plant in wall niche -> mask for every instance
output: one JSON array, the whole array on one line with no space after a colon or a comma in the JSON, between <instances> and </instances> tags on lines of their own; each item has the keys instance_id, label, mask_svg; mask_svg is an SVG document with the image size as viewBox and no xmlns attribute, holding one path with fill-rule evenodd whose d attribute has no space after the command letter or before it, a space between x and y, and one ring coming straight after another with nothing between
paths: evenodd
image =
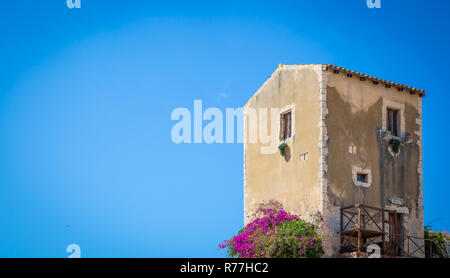
<instances>
[{"instance_id":1,"label":"plant in wall niche","mask_svg":"<svg viewBox=\"0 0 450 278\"><path fill-rule=\"evenodd\" d=\"M393 138L389 140L389 146L391 146L392 150L394 153L398 153L399 152L400 144L401 143L400 140Z\"/></svg>"},{"instance_id":2,"label":"plant in wall niche","mask_svg":"<svg viewBox=\"0 0 450 278\"><path fill-rule=\"evenodd\" d=\"M285 156L286 154L286 153L288 146L286 143L281 143L278 147L280 151L281 156Z\"/></svg>"},{"instance_id":3,"label":"plant in wall niche","mask_svg":"<svg viewBox=\"0 0 450 278\"><path fill-rule=\"evenodd\" d=\"M280 202L272 200L265 203L261 203L256 210L250 217L251 222L238 232L236 236L219 244L219 248L226 249L228 257L243 258L315 258L323 256L322 243L322 237L320 227L301 219L299 215L291 214L285 211ZM320 217L322 224L324 219Z\"/></svg>"}]
</instances>

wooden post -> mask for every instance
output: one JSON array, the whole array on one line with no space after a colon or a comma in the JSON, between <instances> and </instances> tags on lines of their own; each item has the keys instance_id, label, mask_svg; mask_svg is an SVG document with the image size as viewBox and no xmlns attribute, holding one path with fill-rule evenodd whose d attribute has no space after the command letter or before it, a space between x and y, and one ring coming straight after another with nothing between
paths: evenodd
<instances>
[{"instance_id":1,"label":"wooden post","mask_svg":"<svg viewBox=\"0 0 450 278\"><path fill-rule=\"evenodd\" d=\"M399 230L399 226L397 215L397 211L395 211L394 214L394 235L395 253L396 258L398 255L398 251L400 243L399 241L400 239L398 234Z\"/></svg>"},{"instance_id":2,"label":"wooden post","mask_svg":"<svg viewBox=\"0 0 450 278\"><path fill-rule=\"evenodd\" d=\"M342 207L340 210L341 213L340 218L340 235L339 233L340 239L339 237L340 247L339 247L342 251L343 243L343 229L344 225L343 220L343 211L344 211Z\"/></svg>"},{"instance_id":3,"label":"wooden post","mask_svg":"<svg viewBox=\"0 0 450 278\"><path fill-rule=\"evenodd\" d=\"M433 242L434 241L430 240L430 258L433 258L432 251ZM426 246L425 241L424 239L424 246ZM425 258L426 256L426 251L425 253Z\"/></svg>"},{"instance_id":4,"label":"wooden post","mask_svg":"<svg viewBox=\"0 0 450 278\"><path fill-rule=\"evenodd\" d=\"M407 255L409 258L410 254L410 239L408 235L407 237Z\"/></svg>"},{"instance_id":5,"label":"wooden post","mask_svg":"<svg viewBox=\"0 0 450 278\"><path fill-rule=\"evenodd\" d=\"M383 208L381 209L382 213L381 212L382 220L382 241L383 255L386 256L386 250L385 233L385 213Z\"/></svg>"},{"instance_id":6,"label":"wooden post","mask_svg":"<svg viewBox=\"0 0 450 278\"><path fill-rule=\"evenodd\" d=\"M357 254L358 258L360 256L361 248L361 208L362 207L358 206L358 227L357 225L358 231L358 245Z\"/></svg>"}]
</instances>

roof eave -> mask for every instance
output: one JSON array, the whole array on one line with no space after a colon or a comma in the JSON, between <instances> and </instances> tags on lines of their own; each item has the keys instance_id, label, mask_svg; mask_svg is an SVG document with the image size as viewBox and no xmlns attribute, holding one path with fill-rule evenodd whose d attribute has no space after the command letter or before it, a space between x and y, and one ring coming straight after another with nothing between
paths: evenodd
<instances>
[{"instance_id":1,"label":"roof eave","mask_svg":"<svg viewBox=\"0 0 450 278\"><path fill-rule=\"evenodd\" d=\"M425 96L425 91L423 90L408 86L393 82L385 80L375 77L354 71L340 67L330 64L324 64L323 66L323 70L326 71L332 71L337 74L341 72L346 73L348 77L350 77L354 76L358 77L363 81L367 80L371 81L375 84L379 84L384 85L388 88L392 87L396 88L400 91L407 91L411 94L413 95L418 94L420 98Z\"/></svg>"}]
</instances>

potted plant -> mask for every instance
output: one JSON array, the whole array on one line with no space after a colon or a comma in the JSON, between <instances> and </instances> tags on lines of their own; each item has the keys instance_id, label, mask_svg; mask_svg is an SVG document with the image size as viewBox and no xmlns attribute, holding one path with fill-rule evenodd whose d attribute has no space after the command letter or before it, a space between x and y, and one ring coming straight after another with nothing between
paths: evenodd
<instances>
[{"instance_id":1,"label":"potted plant","mask_svg":"<svg viewBox=\"0 0 450 278\"><path fill-rule=\"evenodd\" d=\"M399 152L400 144L401 142L397 139L393 138L389 140L389 144L392 149L392 150L394 153L398 153Z\"/></svg>"},{"instance_id":2,"label":"potted plant","mask_svg":"<svg viewBox=\"0 0 450 278\"><path fill-rule=\"evenodd\" d=\"M279 148L281 156L285 156L287 151L288 146L287 144L283 142L283 143L280 144L278 148Z\"/></svg>"}]
</instances>

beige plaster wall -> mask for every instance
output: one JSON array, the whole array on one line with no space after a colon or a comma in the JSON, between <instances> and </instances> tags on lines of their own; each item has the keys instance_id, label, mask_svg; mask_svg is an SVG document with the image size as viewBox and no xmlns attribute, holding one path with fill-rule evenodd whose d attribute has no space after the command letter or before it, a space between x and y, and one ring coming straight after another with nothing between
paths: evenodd
<instances>
[{"instance_id":1,"label":"beige plaster wall","mask_svg":"<svg viewBox=\"0 0 450 278\"><path fill-rule=\"evenodd\" d=\"M274 154L261 154L261 147L266 144L244 142L244 182L245 216L259 203L265 200L275 199L282 202L288 210L308 217L321 209L321 190L319 186L319 153L318 140L320 133L318 123L320 118L319 101L319 80L322 73L320 65L302 65L300 66L280 66L249 101L244 108L244 113L250 108L270 108L275 107L280 108L294 106L295 112L295 135L286 142L290 146L287 158L281 156L277 148L280 142L276 142ZM248 134L249 124L246 116L246 141L248 141ZM299 155L307 153L307 160L301 160Z\"/></svg>"}]
</instances>

